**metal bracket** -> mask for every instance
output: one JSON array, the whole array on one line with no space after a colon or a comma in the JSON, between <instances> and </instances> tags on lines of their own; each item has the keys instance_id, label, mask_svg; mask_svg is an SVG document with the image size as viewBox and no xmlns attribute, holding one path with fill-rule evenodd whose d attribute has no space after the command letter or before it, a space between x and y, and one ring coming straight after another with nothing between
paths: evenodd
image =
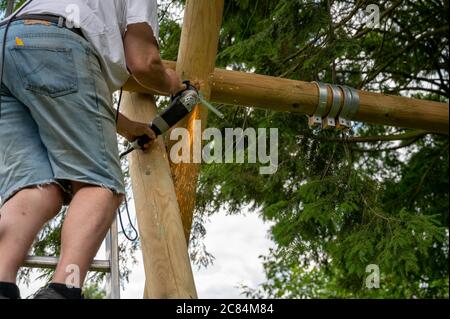
<instances>
[{"instance_id":1,"label":"metal bracket","mask_svg":"<svg viewBox=\"0 0 450 319\"><path fill-rule=\"evenodd\" d=\"M326 129L330 127L335 127L336 125L336 118L338 117L341 106L342 98L343 94L341 90L337 85L330 84L327 86L329 86L332 92L332 98L333 96L332 105L330 111L326 118L323 121L323 128Z\"/></svg>"},{"instance_id":2,"label":"metal bracket","mask_svg":"<svg viewBox=\"0 0 450 319\"><path fill-rule=\"evenodd\" d=\"M310 116L309 119L309 125L312 126L317 126L322 125L322 120L325 115L326 115L328 100L328 88L326 84L319 82L311 82L313 83L318 87L319 95L319 102L315 112L314 115Z\"/></svg>"},{"instance_id":3,"label":"metal bracket","mask_svg":"<svg viewBox=\"0 0 450 319\"><path fill-rule=\"evenodd\" d=\"M350 129L352 125L352 121L359 110L360 103L360 99L357 90L346 86L339 86L344 94L344 103L343 108L339 116L338 123L337 127L341 129Z\"/></svg>"},{"instance_id":4,"label":"metal bracket","mask_svg":"<svg viewBox=\"0 0 450 319\"><path fill-rule=\"evenodd\" d=\"M358 113L360 105L360 98L357 90L348 86L340 85L327 84L320 82L312 82L317 86L319 95L319 101L316 109L313 115L309 117L309 124L311 127L320 126L325 129L331 127L335 127L339 129L350 129L352 125L352 121ZM327 115L328 105L328 97L329 93L328 89L330 89L332 93L332 104Z\"/></svg>"},{"instance_id":5,"label":"metal bracket","mask_svg":"<svg viewBox=\"0 0 450 319\"><path fill-rule=\"evenodd\" d=\"M351 110L349 114L349 118L352 120L354 119L359 110L360 106L360 97L358 92L356 89L349 87L350 90L352 94L352 98L353 104Z\"/></svg>"}]
</instances>

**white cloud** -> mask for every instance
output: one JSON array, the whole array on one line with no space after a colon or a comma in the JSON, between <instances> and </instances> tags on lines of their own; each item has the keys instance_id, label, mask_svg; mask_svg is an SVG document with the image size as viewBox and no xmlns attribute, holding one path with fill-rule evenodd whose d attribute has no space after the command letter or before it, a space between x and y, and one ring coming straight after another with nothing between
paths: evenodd
<instances>
[{"instance_id":1,"label":"white cloud","mask_svg":"<svg viewBox=\"0 0 450 319\"><path fill-rule=\"evenodd\" d=\"M267 237L269 225L263 223L261 219L255 214L248 214L245 216L226 216L224 212L220 213L212 217L210 221L206 226L208 232L205 241L207 248L216 258L214 265L202 270L194 272L198 293L200 298L244 298L240 293L240 289L236 287L243 284L255 287L265 279L261 260L257 257L267 253L269 249L273 244Z\"/></svg>"}]
</instances>

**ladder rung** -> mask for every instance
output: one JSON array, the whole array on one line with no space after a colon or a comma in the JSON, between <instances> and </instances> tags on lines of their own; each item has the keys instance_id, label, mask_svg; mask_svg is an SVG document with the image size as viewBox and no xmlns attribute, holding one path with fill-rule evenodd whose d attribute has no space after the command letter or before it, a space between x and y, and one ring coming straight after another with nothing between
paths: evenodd
<instances>
[{"instance_id":1,"label":"ladder rung","mask_svg":"<svg viewBox=\"0 0 450 319\"><path fill-rule=\"evenodd\" d=\"M59 258L55 257L30 256L29 256L24 263L24 267L34 268L47 269L54 269L58 263ZM90 271L106 273L110 272L110 262L107 260L94 260L90 267Z\"/></svg>"}]
</instances>

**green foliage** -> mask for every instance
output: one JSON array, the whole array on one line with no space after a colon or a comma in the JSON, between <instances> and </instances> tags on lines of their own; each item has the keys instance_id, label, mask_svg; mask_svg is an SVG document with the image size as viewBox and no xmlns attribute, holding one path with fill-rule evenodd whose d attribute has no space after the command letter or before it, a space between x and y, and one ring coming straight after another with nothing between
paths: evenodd
<instances>
[{"instance_id":1,"label":"green foliage","mask_svg":"<svg viewBox=\"0 0 450 319\"><path fill-rule=\"evenodd\" d=\"M105 299L106 295L105 291L104 291L96 285L86 285L83 290L83 294L85 299Z\"/></svg>"},{"instance_id":2,"label":"green foliage","mask_svg":"<svg viewBox=\"0 0 450 319\"><path fill-rule=\"evenodd\" d=\"M222 108L227 117L226 124L211 115L209 125L213 127L278 127L280 131L279 168L274 176L258 175L258 165L203 165L198 192L197 210L200 215L212 214L222 207L227 207L230 213L238 213L249 205L265 219L273 222L272 235L278 247L263 259L268 282L255 289L246 286L244 293L252 297L307 298L446 298L448 294L448 137L432 135L395 142L354 143L346 141L353 136L378 136L400 134L406 130L360 124L350 133L310 131L304 117L257 110L251 111L237 107ZM226 1L218 64L223 67L307 81L318 80L392 94L411 93L417 98L448 102L448 27L447 23L448 5L442 1L423 2L411 1L398 2L380 1L381 28L368 30L363 22L368 1L349 2L339 1ZM365 288L366 267L371 264L379 265L381 273L381 289Z\"/></svg>"},{"instance_id":3,"label":"green foliage","mask_svg":"<svg viewBox=\"0 0 450 319\"><path fill-rule=\"evenodd\" d=\"M1 0L0 3L0 13L1 11L3 16L3 12L6 10L7 6L7 0ZM15 3L15 9L16 9L22 5L26 0L16 0Z\"/></svg>"}]
</instances>

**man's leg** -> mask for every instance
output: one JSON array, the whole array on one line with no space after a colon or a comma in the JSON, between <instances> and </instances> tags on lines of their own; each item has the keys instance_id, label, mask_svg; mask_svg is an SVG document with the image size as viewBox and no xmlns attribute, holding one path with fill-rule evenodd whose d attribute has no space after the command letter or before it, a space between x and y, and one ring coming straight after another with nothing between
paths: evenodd
<instances>
[{"instance_id":1,"label":"man's leg","mask_svg":"<svg viewBox=\"0 0 450 319\"><path fill-rule=\"evenodd\" d=\"M101 245L114 218L116 212L123 198L123 195L117 195L107 189L100 187L79 184L74 187L76 192L69 207L66 219L63 225L61 243L61 258L53 279L53 283L65 284L68 276L73 275L74 267L79 270L79 288L82 287L88 270L92 261ZM68 283L77 287L76 283L69 281Z\"/></svg>"},{"instance_id":2,"label":"man's leg","mask_svg":"<svg viewBox=\"0 0 450 319\"><path fill-rule=\"evenodd\" d=\"M15 283L17 274L26 257L32 243L43 226L60 211L63 202L62 191L59 186L53 184L45 186L25 189L19 192L8 201L5 204L1 209L0 228L0 282L6 282Z\"/></svg>"}]
</instances>

